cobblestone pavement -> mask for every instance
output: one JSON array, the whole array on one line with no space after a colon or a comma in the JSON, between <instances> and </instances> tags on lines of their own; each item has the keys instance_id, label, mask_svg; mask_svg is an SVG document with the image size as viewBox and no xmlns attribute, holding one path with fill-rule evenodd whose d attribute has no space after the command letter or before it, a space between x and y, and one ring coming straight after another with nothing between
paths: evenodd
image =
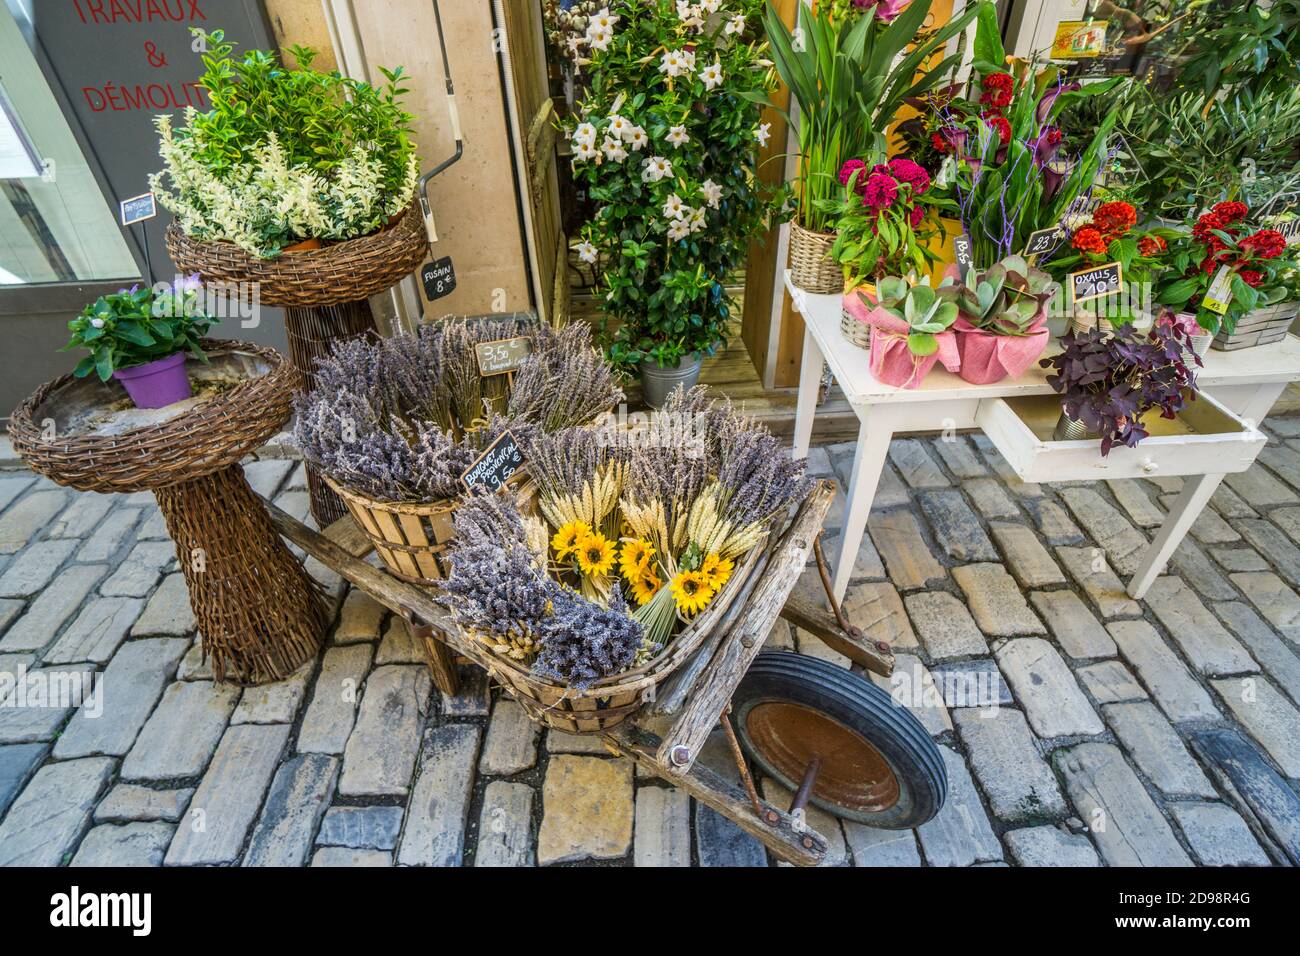
<instances>
[{"instance_id":1,"label":"cobblestone pavement","mask_svg":"<svg viewBox=\"0 0 1300 956\"><path fill-rule=\"evenodd\" d=\"M951 795L941 815L915 832L877 831L810 812L810 823L830 838L830 863L842 865L1259 865L1300 859L1300 418L1269 421L1272 441L1250 472L1228 478L1145 603L1129 601L1119 584L1181 484L1178 479L1039 485L1021 483L982 436L895 440L847 601L852 621L895 647L902 687L934 689L912 705L942 749ZM539 731L467 665L462 696L445 700L434 690L403 624L316 566L341 611L324 653L287 682L248 690L214 685L203 666L181 576L152 496L75 494L22 471L0 472L0 674L30 671L23 695L0 675L0 864L266 865L762 865L772 862L760 844L726 820L586 739ZM246 467L253 486L299 517L308 511L300 466L269 458ZM34 693L50 676L100 671L103 705L52 706ZM824 645L780 622L770 645L848 663ZM813 448L813 469L845 482L852 446ZM842 493L827 524L832 539L844 509Z\"/></svg>"}]
</instances>

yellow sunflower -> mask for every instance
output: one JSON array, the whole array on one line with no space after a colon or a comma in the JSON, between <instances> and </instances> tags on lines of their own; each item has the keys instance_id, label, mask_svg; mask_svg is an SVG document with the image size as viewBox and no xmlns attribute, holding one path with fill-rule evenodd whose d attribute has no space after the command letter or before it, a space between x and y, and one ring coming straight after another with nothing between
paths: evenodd
<instances>
[{"instance_id":1,"label":"yellow sunflower","mask_svg":"<svg viewBox=\"0 0 1300 956\"><path fill-rule=\"evenodd\" d=\"M631 593L638 606L644 606L650 602L659 591L662 586L661 580L652 573L646 573L631 582Z\"/></svg>"},{"instance_id":2,"label":"yellow sunflower","mask_svg":"<svg viewBox=\"0 0 1300 956\"><path fill-rule=\"evenodd\" d=\"M705 557L700 570L714 591L720 591L731 575L734 569L734 560L725 558L716 553L710 553Z\"/></svg>"},{"instance_id":3,"label":"yellow sunflower","mask_svg":"<svg viewBox=\"0 0 1300 956\"><path fill-rule=\"evenodd\" d=\"M563 561L567 557L576 552L580 541L591 533L591 526L579 521L572 521L562 526L551 538L551 547L555 550L557 560Z\"/></svg>"},{"instance_id":4,"label":"yellow sunflower","mask_svg":"<svg viewBox=\"0 0 1300 956\"><path fill-rule=\"evenodd\" d=\"M634 583L642 577L650 573L650 563L655 553L655 548L649 542L642 539L633 539L623 542L620 554L620 567L623 574L629 582Z\"/></svg>"},{"instance_id":5,"label":"yellow sunflower","mask_svg":"<svg viewBox=\"0 0 1300 956\"><path fill-rule=\"evenodd\" d=\"M682 571L673 579L670 588L679 610L685 614L692 615L704 608L715 594L715 590L701 571Z\"/></svg>"},{"instance_id":6,"label":"yellow sunflower","mask_svg":"<svg viewBox=\"0 0 1300 956\"><path fill-rule=\"evenodd\" d=\"M575 553L581 571L590 576L605 576L613 569L616 558L615 545L602 534L598 533L592 534L588 533L578 541Z\"/></svg>"}]
</instances>

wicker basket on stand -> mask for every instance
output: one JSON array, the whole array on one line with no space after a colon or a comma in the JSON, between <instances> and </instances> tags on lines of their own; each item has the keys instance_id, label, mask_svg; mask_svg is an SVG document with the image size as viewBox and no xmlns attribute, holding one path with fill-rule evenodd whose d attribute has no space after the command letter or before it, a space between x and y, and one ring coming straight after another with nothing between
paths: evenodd
<instances>
[{"instance_id":1,"label":"wicker basket on stand","mask_svg":"<svg viewBox=\"0 0 1300 956\"><path fill-rule=\"evenodd\" d=\"M390 573L408 583L428 585L445 578L447 570L442 556L454 536L453 520L456 503L454 499L425 503L383 502L360 495L345 488L329 477L322 474L323 480L333 492L339 496L359 526L374 546Z\"/></svg>"},{"instance_id":2,"label":"wicker basket on stand","mask_svg":"<svg viewBox=\"0 0 1300 956\"><path fill-rule=\"evenodd\" d=\"M841 268L830 255L836 237L834 233L821 233L808 230L793 221L790 225L789 246L789 261L792 283L798 288L811 293L828 294L843 291L844 280Z\"/></svg>"}]
</instances>

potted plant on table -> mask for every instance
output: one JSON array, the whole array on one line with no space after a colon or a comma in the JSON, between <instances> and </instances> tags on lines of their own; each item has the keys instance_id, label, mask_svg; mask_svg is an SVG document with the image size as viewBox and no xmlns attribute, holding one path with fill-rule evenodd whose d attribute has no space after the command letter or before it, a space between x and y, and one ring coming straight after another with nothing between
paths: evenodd
<instances>
[{"instance_id":1,"label":"potted plant on table","mask_svg":"<svg viewBox=\"0 0 1300 956\"><path fill-rule=\"evenodd\" d=\"M859 307L856 314L870 329L870 369L876 380L901 388L916 388L938 361L951 371L957 371L960 361L951 327L958 315L954 289L948 288L934 289L923 283L913 285L901 277L884 277L877 284L877 295L872 297L858 290Z\"/></svg>"},{"instance_id":2,"label":"potted plant on table","mask_svg":"<svg viewBox=\"0 0 1300 956\"><path fill-rule=\"evenodd\" d=\"M73 373L78 379L95 372L101 381L118 380L138 408L160 408L191 397L192 392L185 365L187 355L204 362L208 361L199 343L215 320L200 309L197 279L192 277L158 289L136 286L100 297L67 324L72 334L63 351L81 346L91 353L80 360Z\"/></svg>"},{"instance_id":3,"label":"potted plant on table","mask_svg":"<svg viewBox=\"0 0 1300 956\"><path fill-rule=\"evenodd\" d=\"M959 374L963 380L976 384L988 384L1022 375L1042 353L1051 337L1047 327L1048 305L1060 288L1050 275L1029 265L1022 256L1010 256L983 272L970 269L964 283L957 285L956 301L959 315L953 325L960 361Z\"/></svg>"}]
</instances>

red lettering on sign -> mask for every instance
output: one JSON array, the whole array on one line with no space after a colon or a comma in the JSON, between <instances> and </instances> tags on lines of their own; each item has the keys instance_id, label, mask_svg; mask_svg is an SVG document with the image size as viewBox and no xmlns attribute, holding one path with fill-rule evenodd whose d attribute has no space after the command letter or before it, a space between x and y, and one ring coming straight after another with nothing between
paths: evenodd
<instances>
[{"instance_id":1,"label":"red lettering on sign","mask_svg":"<svg viewBox=\"0 0 1300 956\"><path fill-rule=\"evenodd\" d=\"M195 82L179 84L138 84L120 87L111 82L102 87L83 87L82 92L92 112L148 110L152 112L179 109L190 106L203 110L208 108L203 89Z\"/></svg>"},{"instance_id":2,"label":"red lettering on sign","mask_svg":"<svg viewBox=\"0 0 1300 956\"><path fill-rule=\"evenodd\" d=\"M111 24L120 21L135 23L148 23L158 21L206 21L207 17L200 8L200 0L146 0L108 0L108 10L105 9L105 0L73 0L78 15L83 23L100 23Z\"/></svg>"}]
</instances>

